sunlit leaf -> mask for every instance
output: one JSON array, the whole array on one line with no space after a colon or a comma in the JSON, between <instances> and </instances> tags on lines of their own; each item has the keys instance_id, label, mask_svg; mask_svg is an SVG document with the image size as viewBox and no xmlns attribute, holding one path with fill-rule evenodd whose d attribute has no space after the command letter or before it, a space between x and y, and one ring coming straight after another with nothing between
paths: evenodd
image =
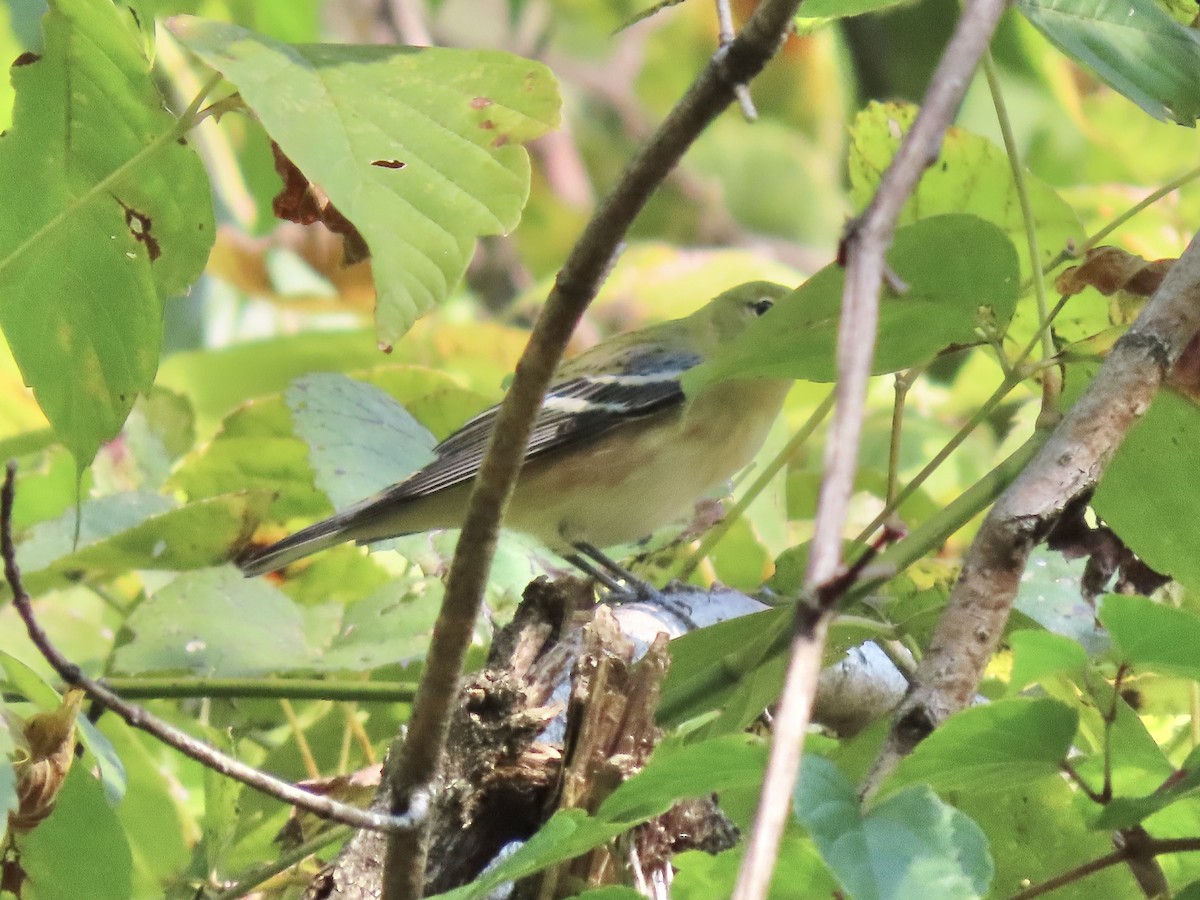
<instances>
[{"instance_id":1,"label":"sunlit leaf","mask_svg":"<svg viewBox=\"0 0 1200 900\"><path fill-rule=\"evenodd\" d=\"M0 323L22 373L50 422L82 468L102 443L116 434L139 393L148 391L158 363L164 300L185 290L201 271L214 234L207 177L196 154L184 142L155 85L133 20L122 7L93 0L54 0L43 23L45 48L41 56L26 55L12 71L17 94L12 128L0 144L0 211Z\"/></svg>"},{"instance_id":2,"label":"sunlit leaf","mask_svg":"<svg viewBox=\"0 0 1200 900\"><path fill-rule=\"evenodd\" d=\"M1195 653L1195 648L1200 645L1200 618L1191 612L1154 602L1144 597L1110 594L1103 597L1098 616L1111 635L1119 658L1139 669L1180 676L1200 681L1200 660Z\"/></svg>"},{"instance_id":3,"label":"sunlit leaf","mask_svg":"<svg viewBox=\"0 0 1200 900\"><path fill-rule=\"evenodd\" d=\"M60 795L55 812L21 843L20 863L30 884L42 885L45 889L37 892L38 897L59 898L86 897L90 900L127 900L131 897L132 863L129 845L115 811L105 798L98 782L81 766L73 766Z\"/></svg>"},{"instance_id":4,"label":"sunlit leaf","mask_svg":"<svg viewBox=\"0 0 1200 900\"><path fill-rule=\"evenodd\" d=\"M1025 225L1009 162L1002 148L982 137L953 125L942 139L938 161L925 172L901 214L900 225L947 213L968 213L987 220L1002 229L1014 245L1020 258L1023 278L1030 274ZM877 188L902 139L917 115L917 106L897 103L871 103L855 118L848 164L852 199L858 208L865 206ZM1040 266L1072 241L1082 238L1082 228L1071 206L1045 183L1026 172L1027 188L1043 257Z\"/></svg>"},{"instance_id":5,"label":"sunlit leaf","mask_svg":"<svg viewBox=\"0 0 1200 900\"><path fill-rule=\"evenodd\" d=\"M1095 493L1093 504L1099 515L1147 565L1194 590L1200 589L1200 531L1175 524L1193 521L1200 515L1200 495L1194 488L1194 474L1200 466L1200 418L1193 403L1173 392L1161 391L1140 421L1133 427L1110 462Z\"/></svg>"},{"instance_id":6,"label":"sunlit leaf","mask_svg":"<svg viewBox=\"0 0 1200 900\"><path fill-rule=\"evenodd\" d=\"M1140 797L1117 797L1104 807L1095 823L1095 828L1107 830L1132 827L1146 818L1175 803L1194 796L1200 789L1200 750L1194 749L1182 763L1177 773L1153 793Z\"/></svg>"},{"instance_id":7,"label":"sunlit leaf","mask_svg":"<svg viewBox=\"0 0 1200 900\"><path fill-rule=\"evenodd\" d=\"M1087 652L1079 644L1064 636L1047 631L1023 630L1009 635L1008 640L1013 656L1013 665L1009 692L1017 692L1029 685L1059 673L1081 670L1087 664Z\"/></svg>"},{"instance_id":8,"label":"sunlit leaf","mask_svg":"<svg viewBox=\"0 0 1200 900\"><path fill-rule=\"evenodd\" d=\"M449 294L467 266L476 236L509 232L517 223L529 190L529 161L522 144L558 126L559 100L554 79L543 65L507 53L439 48L283 44L233 25L182 17L172 20L172 30L186 45L233 82L275 142L357 228L371 250L377 289L377 329L380 342L389 348L417 318Z\"/></svg>"}]
</instances>

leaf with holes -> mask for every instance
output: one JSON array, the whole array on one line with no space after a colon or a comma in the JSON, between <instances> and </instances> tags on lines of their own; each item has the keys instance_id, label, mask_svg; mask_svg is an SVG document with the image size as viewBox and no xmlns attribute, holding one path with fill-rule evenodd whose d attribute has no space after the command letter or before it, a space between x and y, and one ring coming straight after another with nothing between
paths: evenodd
<instances>
[{"instance_id":1,"label":"leaf with holes","mask_svg":"<svg viewBox=\"0 0 1200 900\"><path fill-rule=\"evenodd\" d=\"M20 56L11 73L16 92L12 128L0 146L0 316L0 324L26 383L31 386L45 415L81 467L89 463L99 446L118 432L139 393L149 390L158 364L164 300L185 290L203 268L213 237L213 213L207 177L197 156L181 139L176 120L163 107L140 36L128 11L103 0L53 0L43 23L44 53Z\"/></svg>"},{"instance_id":2,"label":"leaf with holes","mask_svg":"<svg viewBox=\"0 0 1200 900\"><path fill-rule=\"evenodd\" d=\"M388 348L428 309L446 296L464 272L477 236L507 232L516 226L528 195L530 168L522 144L558 126L559 100L555 81L545 66L507 53L439 48L284 44L235 26L183 16L172 19L171 30L193 51L233 82L272 138L304 177L319 187L319 195L293 178L280 201L289 217L348 218L370 250L377 289L377 330L380 343Z\"/></svg>"}]
</instances>

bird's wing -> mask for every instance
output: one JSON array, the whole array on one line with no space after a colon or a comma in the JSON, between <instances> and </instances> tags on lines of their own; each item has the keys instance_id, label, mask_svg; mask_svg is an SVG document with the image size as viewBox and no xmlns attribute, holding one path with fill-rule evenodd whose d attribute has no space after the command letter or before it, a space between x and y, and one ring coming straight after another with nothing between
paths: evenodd
<instances>
[{"instance_id":1,"label":"bird's wing","mask_svg":"<svg viewBox=\"0 0 1200 900\"><path fill-rule=\"evenodd\" d=\"M647 347L622 360L622 373L586 372L578 366L566 366L561 373L565 377L551 386L535 421L525 457L526 461L584 440L591 439L619 425L682 404L684 397L679 376L700 362L699 354ZM434 449L435 459L423 469L384 492L388 500L419 498L470 480L477 474L500 407L494 405L466 423Z\"/></svg>"}]
</instances>

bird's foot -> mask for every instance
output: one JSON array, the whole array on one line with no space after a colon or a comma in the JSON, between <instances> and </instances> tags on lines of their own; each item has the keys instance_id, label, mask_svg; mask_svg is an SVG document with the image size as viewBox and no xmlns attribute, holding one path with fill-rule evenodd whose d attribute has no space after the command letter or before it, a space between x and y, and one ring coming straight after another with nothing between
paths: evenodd
<instances>
[{"instance_id":1,"label":"bird's foot","mask_svg":"<svg viewBox=\"0 0 1200 900\"><path fill-rule=\"evenodd\" d=\"M564 558L590 576L607 590L606 602L618 605L633 603L644 603L661 608L685 625L689 631L700 628L691 616L691 610L684 604L676 601L663 591L635 575L592 545L580 542L574 545L577 553Z\"/></svg>"}]
</instances>

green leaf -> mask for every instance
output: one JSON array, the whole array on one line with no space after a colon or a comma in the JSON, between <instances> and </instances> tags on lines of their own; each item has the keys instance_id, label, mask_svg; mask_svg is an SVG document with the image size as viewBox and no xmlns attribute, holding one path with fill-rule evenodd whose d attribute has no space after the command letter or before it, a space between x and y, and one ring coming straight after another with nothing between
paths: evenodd
<instances>
[{"instance_id":1,"label":"green leaf","mask_svg":"<svg viewBox=\"0 0 1200 900\"><path fill-rule=\"evenodd\" d=\"M1102 599L1098 617L1111 634L1118 657L1139 669L1200 680L1200 660L1195 653L1200 643L1200 617L1184 610L1156 603L1146 597L1110 594Z\"/></svg>"},{"instance_id":2,"label":"green leaf","mask_svg":"<svg viewBox=\"0 0 1200 900\"><path fill-rule=\"evenodd\" d=\"M11 129L0 145L0 274L0 324L26 383L31 385L45 415L82 468L90 462L101 444L115 436L139 393L149 390L158 363L164 300L185 290L202 270L213 239L213 215L206 174L155 87L133 20L124 10L105 0L53 0L44 21L44 53L11 70L17 96Z\"/></svg>"},{"instance_id":3,"label":"green leaf","mask_svg":"<svg viewBox=\"0 0 1200 900\"><path fill-rule=\"evenodd\" d=\"M1109 836L1090 829L1079 812L1079 794L1063 779L1047 779L1023 788L983 794L959 793L955 799L956 807L976 821L985 832L996 870L992 885L991 897L1011 897L1032 884L1037 884L1072 870L1083 860L1100 858L1113 850ZM1099 898L1135 897L1141 895L1126 866L1112 866L1071 884L1062 885L1049 895L1056 900L1095 900Z\"/></svg>"},{"instance_id":4,"label":"green leaf","mask_svg":"<svg viewBox=\"0 0 1200 900\"><path fill-rule=\"evenodd\" d=\"M70 770L53 813L28 834L21 842L20 862L28 878L23 895L38 900L75 900L84 896L92 900L128 900L132 895L132 861L129 845L116 813L106 801L99 785L78 762Z\"/></svg>"},{"instance_id":5,"label":"green leaf","mask_svg":"<svg viewBox=\"0 0 1200 900\"><path fill-rule=\"evenodd\" d=\"M885 289L881 298L879 332L872 374L893 372L928 362L948 346L978 342L978 327L985 319L1003 327L1013 315L1018 293L1018 264L1013 245L998 227L972 215L946 215L922 220L897 231L886 261L908 288L902 294ZM710 361L685 375L685 389L692 393L705 383L730 377L765 376L831 382L837 378L835 352L845 270L835 263L824 268L754 323Z\"/></svg>"},{"instance_id":6,"label":"green leaf","mask_svg":"<svg viewBox=\"0 0 1200 900\"><path fill-rule=\"evenodd\" d=\"M1148 817L1180 800L1193 796L1200 788L1200 748L1194 748L1177 772L1155 792L1141 797L1117 797L1104 807L1095 823L1095 828L1107 830L1132 827Z\"/></svg>"},{"instance_id":7,"label":"green leaf","mask_svg":"<svg viewBox=\"0 0 1200 900\"><path fill-rule=\"evenodd\" d=\"M127 784L125 767L110 742L86 716L78 716L76 722L80 743L90 752L100 770L101 779L106 797L114 806L124 798ZM59 708L62 698L58 691L25 663L10 654L0 651L0 663L10 690L20 694L42 711L49 711Z\"/></svg>"},{"instance_id":8,"label":"green leaf","mask_svg":"<svg viewBox=\"0 0 1200 900\"><path fill-rule=\"evenodd\" d=\"M353 222L371 249L377 290L377 332L381 344L390 347L423 313L448 295L463 273L478 235L506 233L516 226L529 189L529 161L522 144L558 126L560 103L554 78L543 65L507 53L437 48L283 44L232 25L179 16L170 26L181 41L234 83L269 134L308 178L319 184L339 211Z\"/></svg>"},{"instance_id":9,"label":"green leaf","mask_svg":"<svg viewBox=\"0 0 1200 900\"><path fill-rule=\"evenodd\" d=\"M1194 489L1195 472L1200 470L1200 420L1195 405L1172 391L1160 391L1142 419L1132 429L1109 464L1094 496L1093 504L1098 514L1148 566L1177 580L1192 591L1200 591L1200 532L1192 528L1174 527L1175 523L1195 521L1200 515L1200 494Z\"/></svg>"},{"instance_id":10,"label":"green leaf","mask_svg":"<svg viewBox=\"0 0 1200 900\"><path fill-rule=\"evenodd\" d=\"M803 885L806 897L837 898L838 885L814 846L798 826L787 829L782 837L768 900L796 900L796 885ZM669 889L672 900L708 900L732 896L743 855L744 845L716 855L700 851L689 851L671 857L671 865L677 871Z\"/></svg>"},{"instance_id":11,"label":"green leaf","mask_svg":"<svg viewBox=\"0 0 1200 900\"><path fill-rule=\"evenodd\" d=\"M823 857L849 894L857 900L890 900L926 896L946 900L976 898L986 894L993 872L985 835L970 818L939 800L928 788L916 786L905 789L864 813L860 808L855 789L829 760L809 755L804 761L794 798L796 817L806 826Z\"/></svg>"},{"instance_id":12,"label":"green leaf","mask_svg":"<svg viewBox=\"0 0 1200 900\"><path fill-rule=\"evenodd\" d=\"M948 128L941 145L938 162L926 171L898 220L901 225L946 213L971 213L1001 228L1016 247L1024 277L1031 273L1025 225L1009 162L1002 148L982 137L955 126ZM916 105L896 103L872 103L856 117L852 130L850 154L848 163L852 198L856 208L863 208L877 190L881 178L917 114ZM1040 179L1026 172L1027 189L1042 253L1042 266L1071 240L1080 241L1085 233L1071 205Z\"/></svg>"},{"instance_id":13,"label":"green leaf","mask_svg":"<svg viewBox=\"0 0 1200 900\"><path fill-rule=\"evenodd\" d=\"M287 596L261 579L246 579L232 566L181 575L141 604L127 620L133 639L115 651L115 668L121 672L188 671L215 677L232 677L263 674L310 667L320 656L307 637L302 612Z\"/></svg>"},{"instance_id":14,"label":"green leaf","mask_svg":"<svg viewBox=\"0 0 1200 900\"><path fill-rule=\"evenodd\" d=\"M313 485L314 477L305 443L294 435L289 411L281 398L276 397L250 403L234 411L225 421L219 433L208 445L184 460L168 481L167 488L182 491L193 501L224 494L236 489L266 492L271 498L268 513L271 518L279 520L326 515L332 511L328 501Z\"/></svg>"},{"instance_id":15,"label":"green leaf","mask_svg":"<svg viewBox=\"0 0 1200 900\"><path fill-rule=\"evenodd\" d=\"M793 615L789 607L739 617L691 632L671 643L672 664L665 679L658 714L658 721L667 726L675 726L717 707L722 708L727 721L736 722L730 730L739 730L747 723L741 719L759 715L765 706L750 699L750 706L730 700L734 692L743 697L742 681L750 679L772 691L768 704L776 698L781 680L780 648L787 646L787 629ZM771 667L760 678L756 673L764 658Z\"/></svg>"},{"instance_id":16,"label":"green leaf","mask_svg":"<svg viewBox=\"0 0 1200 900\"><path fill-rule=\"evenodd\" d=\"M318 487L329 497L336 509L345 508L403 479L433 459L432 449L437 440L406 410L382 389L333 373L318 373L296 380L284 396L292 413L296 432L308 445Z\"/></svg>"},{"instance_id":17,"label":"green leaf","mask_svg":"<svg viewBox=\"0 0 1200 900\"><path fill-rule=\"evenodd\" d=\"M954 791L987 792L1003 791L1059 774L1078 727L1078 714L1069 707L1051 699L1011 698L967 709L951 717L905 758L887 784L890 790L916 783L926 783L939 792Z\"/></svg>"},{"instance_id":18,"label":"green leaf","mask_svg":"<svg viewBox=\"0 0 1200 900\"><path fill-rule=\"evenodd\" d=\"M1046 631L1022 630L1009 635L1008 639L1013 655L1012 671L1009 684L1009 692L1015 694L1025 687L1057 674L1081 670L1087 665L1087 652L1076 642L1066 637Z\"/></svg>"},{"instance_id":19,"label":"green leaf","mask_svg":"<svg viewBox=\"0 0 1200 900\"><path fill-rule=\"evenodd\" d=\"M337 633L316 662L316 668L325 671L347 670L364 671L386 665L405 665L422 657L427 649L443 595L442 582L432 579L420 584L420 589L402 581L392 580L367 596L347 606Z\"/></svg>"},{"instance_id":20,"label":"green leaf","mask_svg":"<svg viewBox=\"0 0 1200 900\"><path fill-rule=\"evenodd\" d=\"M175 509L171 499L154 494L121 494L100 498L83 505L78 546L75 550L75 514L73 510L54 520L36 525L18 549L27 589L36 594L85 573L121 573L132 569L163 570L197 569L226 562L249 538L265 514L270 497L263 491L200 500Z\"/></svg>"},{"instance_id":21,"label":"green leaf","mask_svg":"<svg viewBox=\"0 0 1200 900\"><path fill-rule=\"evenodd\" d=\"M161 764L163 749L157 742L113 715L104 715L96 726L111 743L115 757L124 761L128 780L128 788L116 810L123 826L137 865L159 885L183 870L190 855L191 837L190 824L175 797L179 782L175 773L168 773Z\"/></svg>"},{"instance_id":22,"label":"green leaf","mask_svg":"<svg viewBox=\"0 0 1200 900\"><path fill-rule=\"evenodd\" d=\"M1200 111L1200 41L1194 31L1182 25L1153 0L1018 0L1016 7L1043 34L1064 53L1092 70L1107 84L1156 118L1193 126Z\"/></svg>"},{"instance_id":23,"label":"green leaf","mask_svg":"<svg viewBox=\"0 0 1200 900\"><path fill-rule=\"evenodd\" d=\"M766 763L767 747L749 734L726 735L698 743L669 743L659 746L644 769L635 776L619 786L599 807L595 816L610 821L642 821L664 813L680 800L738 788L754 787L760 783Z\"/></svg>"},{"instance_id":24,"label":"green leaf","mask_svg":"<svg viewBox=\"0 0 1200 900\"><path fill-rule=\"evenodd\" d=\"M585 853L624 832L631 826L625 823L610 823L591 818L581 809L558 810L528 841L509 856L468 885L437 895L428 900L480 900L492 896L490 892L504 883L528 876L557 863L567 861Z\"/></svg>"}]
</instances>

